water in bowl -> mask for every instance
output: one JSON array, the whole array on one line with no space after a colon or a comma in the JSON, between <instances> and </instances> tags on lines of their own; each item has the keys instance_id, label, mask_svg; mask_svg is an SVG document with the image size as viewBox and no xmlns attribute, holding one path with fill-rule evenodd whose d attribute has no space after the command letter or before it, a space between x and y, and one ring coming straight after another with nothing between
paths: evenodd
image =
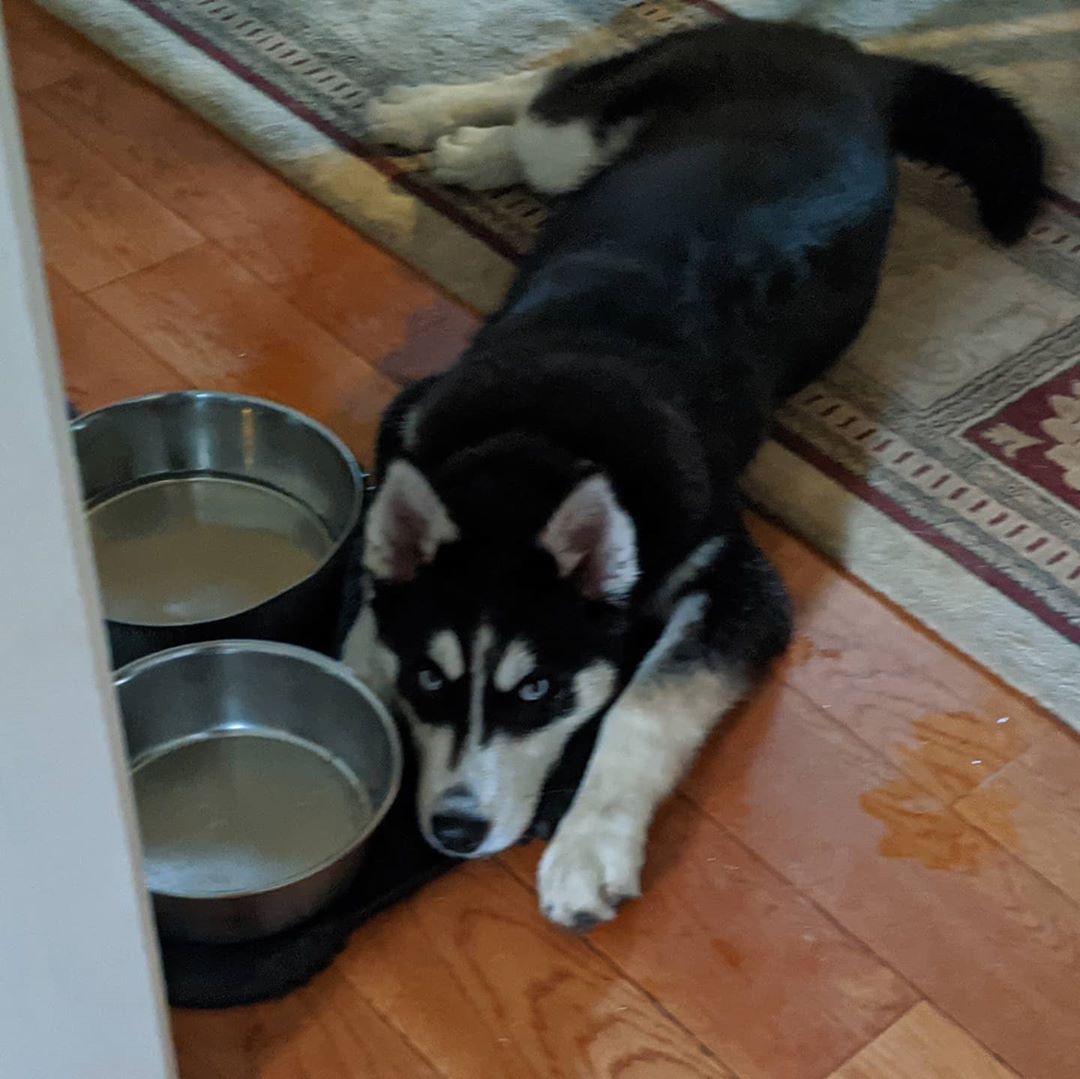
<instances>
[{"instance_id":1,"label":"water in bowl","mask_svg":"<svg viewBox=\"0 0 1080 1079\"><path fill-rule=\"evenodd\" d=\"M284 884L345 852L371 820L372 806L365 788L342 762L308 741L276 732L249 730L219 732L182 741L135 766L133 777L147 883L154 892L199 897L262 890Z\"/></svg>"},{"instance_id":2,"label":"water in bowl","mask_svg":"<svg viewBox=\"0 0 1080 1079\"><path fill-rule=\"evenodd\" d=\"M113 621L142 625L181 625L218 619L243 612L293 586L313 572L329 554L334 542L320 519L307 506L275 490L242 480L209 476L195 476L149 482L130 489L91 508L88 518L106 616Z\"/></svg>"}]
</instances>

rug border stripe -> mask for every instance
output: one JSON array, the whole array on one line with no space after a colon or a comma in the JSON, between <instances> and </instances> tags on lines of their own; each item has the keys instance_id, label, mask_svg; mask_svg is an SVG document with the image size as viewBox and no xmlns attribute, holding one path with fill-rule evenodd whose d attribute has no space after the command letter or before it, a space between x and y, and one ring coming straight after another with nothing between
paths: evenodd
<instances>
[{"instance_id":1,"label":"rug border stripe","mask_svg":"<svg viewBox=\"0 0 1080 1079\"><path fill-rule=\"evenodd\" d=\"M777 426L772 433L772 438L810 465L820 471L853 495L882 513L906 531L917 534L920 540L944 553L968 572L984 581L1019 607L1027 611L1067 641L1080 645L1080 626L1073 625L1060 613L978 555L942 534L936 528L927 533L925 524L895 501L868 482L865 478L852 472L823 453L810 442L783 426Z\"/></svg>"},{"instance_id":2,"label":"rug border stripe","mask_svg":"<svg viewBox=\"0 0 1080 1079\"><path fill-rule=\"evenodd\" d=\"M1080 735L1080 676L1075 645L978 575L961 569L959 580L953 583L951 573L957 562L946 552L926 541L924 534L914 532L776 439L766 445L747 476L750 499L837 562L873 592L886 598L984 668L987 673L1049 711ZM793 520L793 513L809 500L825 511ZM767 483L767 477L786 474L791 482L780 489ZM845 532L832 529L833 513L843 517ZM900 557L901 567L887 560Z\"/></svg>"}]
</instances>

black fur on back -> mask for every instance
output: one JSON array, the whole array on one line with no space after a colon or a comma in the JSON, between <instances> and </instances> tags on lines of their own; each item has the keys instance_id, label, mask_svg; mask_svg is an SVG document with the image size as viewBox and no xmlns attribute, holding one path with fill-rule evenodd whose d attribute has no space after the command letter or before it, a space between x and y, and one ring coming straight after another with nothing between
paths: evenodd
<instances>
[{"instance_id":1,"label":"black fur on back","mask_svg":"<svg viewBox=\"0 0 1080 1079\"><path fill-rule=\"evenodd\" d=\"M504 553L530 540L585 469L603 469L638 528L642 573L630 610L644 612L659 583L705 538L722 534L747 553L737 576L757 558L741 527L736 479L767 435L771 415L781 400L822 373L855 339L873 303L893 212L896 152L957 169L974 189L985 225L1002 242L1018 239L1035 214L1042 183L1042 145L1022 113L1000 94L942 69L865 55L838 37L788 25L739 21L674 35L638 51L557 75L531 109L551 124L584 117L598 133L631 119L640 125L628 151L600 175L557 204L503 304L452 370L405 390L384 420L377 469L406 454L427 474L458 524L464 544L484 551L483 565L494 568ZM782 635L763 633L762 656L782 645Z\"/></svg>"}]
</instances>

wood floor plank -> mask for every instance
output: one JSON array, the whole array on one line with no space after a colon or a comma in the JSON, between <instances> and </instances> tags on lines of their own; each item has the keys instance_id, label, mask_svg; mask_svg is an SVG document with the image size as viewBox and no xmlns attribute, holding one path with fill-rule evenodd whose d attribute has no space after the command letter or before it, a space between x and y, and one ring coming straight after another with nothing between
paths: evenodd
<instances>
[{"instance_id":1,"label":"wood floor plank","mask_svg":"<svg viewBox=\"0 0 1080 1079\"><path fill-rule=\"evenodd\" d=\"M113 169L106 161L58 125L33 103L25 103L22 112L23 130L37 212L39 229L48 265L58 270L77 290L84 291L149 266L203 241L200 235L159 202Z\"/></svg>"},{"instance_id":2,"label":"wood floor plank","mask_svg":"<svg viewBox=\"0 0 1080 1079\"><path fill-rule=\"evenodd\" d=\"M354 937L330 974L367 999L449 1076L471 1079L482 1077L554 1079L617 1076L621 1079L701 1079L731 1075L725 1068L628 981L618 975L581 940L552 927L537 914L534 896L496 863L469 863L372 923Z\"/></svg>"},{"instance_id":3,"label":"wood floor plank","mask_svg":"<svg viewBox=\"0 0 1080 1079\"><path fill-rule=\"evenodd\" d=\"M406 383L447 369L467 347L475 333L479 322L470 311L448 308L444 300L438 299L423 307L406 314L402 320L402 329L394 343L378 361L379 369L400 383Z\"/></svg>"},{"instance_id":4,"label":"wood floor plank","mask_svg":"<svg viewBox=\"0 0 1080 1079\"><path fill-rule=\"evenodd\" d=\"M766 553L778 564L796 606L797 638L777 673L785 682L800 690L940 800L950 805L1057 728L1056 722L957 654L951 652L834 567L804 543L769 522L755 518L752 528Z\"/></svg>"},{"instance_id":5,"label":"wood floor plank","mask_svg":"<svg viewBox=\"0 0 1080 1079\"><path fill-rule=\"evenodd\" d=\"M211 244L204 246L94 291L90 298L118 323L197 386L260 395L289 404L331 427L346 441L363 462L370 462L378 418L398 387L356 356L335 338L293 308L274 291Z\"/></svg>"},{"instance_id":6,"label":"wood floor plank","mask_svg":"<svg viewBox=\"0 0 1080 1079\"><path fill-rule=\"evenodd\" d=\"M253 227L286 220L307 199L213 127L131 71L113 64L104 54L91 52L81 72L32 95L35 105L71 133L91 143L113 168L170 208L208 238L224 241Z\"/></svg>"},{"instance_id":7,"label":"wood floor plank","mask_svg":"<svg viewBox=\"0 0 1080 1079\"><path fill-rule=\"evenodd\" d=\"M2 8L15 87L20 94L35 91L77 73L85 68L90 50L85 41L30 0L4 0Z\"/></svg>"},{"instance_id":8,"label":"wood floor plank","mask_svg":"<svg viewBox=\"0 0 1080 1079\"><path fill-rule=\"evenodd\" d=\"M91 410L130 396L190 388L191 382L143 347L55 273L49 275L50 298L68 396L80 411Z\"/></svg>"},{"instance_id":9,"label":"wood floor plank","mask_svg":"<svg viewBox=\"0 0 1080 1079\"><path fill-rule=\"evenodd\" d=\"M1080 1026L1077 1022L1077 973L1080 968L1080 907L1063 897L1053 886L915 784L802 695L788 687L773 684L713 742L684 786L696 803L900 973L923 995L1027 1079L1063 1079L1080 1055Z\"/></svg>"},{"instance_id":10,"label":"wood floor plank","mask_svg":"<svg viewBox=\"0 0 1080 1079\"><path fill-rule=\"evenodd\" d=\"M326 210L277 178L208 125L136 77L103 64L97 69L54 85L34 97L35 103L66 129L87 136L115 168L169 206L363 358L379 365L395 380L415 378L446 366L460 353L475 330L478 319L413 269L374 246Z\"/></svg>"},{"instance_id":11,"label":"wood floor plank","mask_svg":"<svg viewBox=\"0 0 1080 1079\"><path fill-rule=\"evenodd\" d=\"M478 319L408 267L369 243L359 241L356 233L312 203L308 203L284 220L231 236L225 247L242 263L288 298L295 306L389 376L400 383L446 369L464 349L477 329Z\"/></svg>"},{"instance_id":12,"label":"wood floor plank","mask_svg":"<svg viewBox=\"0 0 1080 1079\"><path fill-rule=\"evenodd\" d=\"M226 1011L172 1011L172 1033L178 1051L179 1079L427 1079L441 1075L401 1033L376 1012L366 1000L331 974L293 993L281 1001Z\"/></svg>"},{"instance_id":13,"label":"wood floor plank","mask_svg":"<svg viewBox=\"0 0 1080 1079\"><path fill-rule=\"evenodd\" d=\"M964 1031L928 1003L922 1001L833 1075L830 1079L1017 1079L1016 1074L996 1060Z\"/></svg>"},{"instance_id":14,"label":"wood floor plank","mask_svg":"<svg viewBox=\"0 0 1080 1079\"><path fill-rule=\"evenodd\" d=\"M957 804L955 809L962 817L990 835L1080 904L1080 742L1068 732L1059 731L1040 741Z\"/></svg>"},{"instance_id":15,"label":"wood floor plank","mask_svg":"<svg viewBox=\"0 0 1080 1079\"><path fill-rule=\"evenodd\" d=\"M653 831L644 883L645 899L626 905L615 922L592 933L590 942L714 1050L743 1079L800 1079L825 1075L904 1013L917 999L910 987L859 943L839 929L796 890L756 859L687 800L677 798L665 808ZM518 876L531 884L539 851L535 846L504 855Z\"/></svg>"}]
</instances>

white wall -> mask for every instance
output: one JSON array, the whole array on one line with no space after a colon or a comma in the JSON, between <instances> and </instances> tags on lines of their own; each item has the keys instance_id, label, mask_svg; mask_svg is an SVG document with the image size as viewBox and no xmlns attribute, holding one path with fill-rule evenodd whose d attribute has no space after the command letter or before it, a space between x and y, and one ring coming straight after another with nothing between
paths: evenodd
<instances>
[{"instance_id":1,"label":"white wall","mask_svg":"<svg viewBox=\"0 0 1080 1079\"><path fill-rule=\"evenodd\" d=\"M55 346L49 320L4 41L0 39L0 519L0 1079L166 1079L174 1073L161 996L158 958L140 878L131 807L91 565L70 453Z\"/></svg>"}]
</instances>

